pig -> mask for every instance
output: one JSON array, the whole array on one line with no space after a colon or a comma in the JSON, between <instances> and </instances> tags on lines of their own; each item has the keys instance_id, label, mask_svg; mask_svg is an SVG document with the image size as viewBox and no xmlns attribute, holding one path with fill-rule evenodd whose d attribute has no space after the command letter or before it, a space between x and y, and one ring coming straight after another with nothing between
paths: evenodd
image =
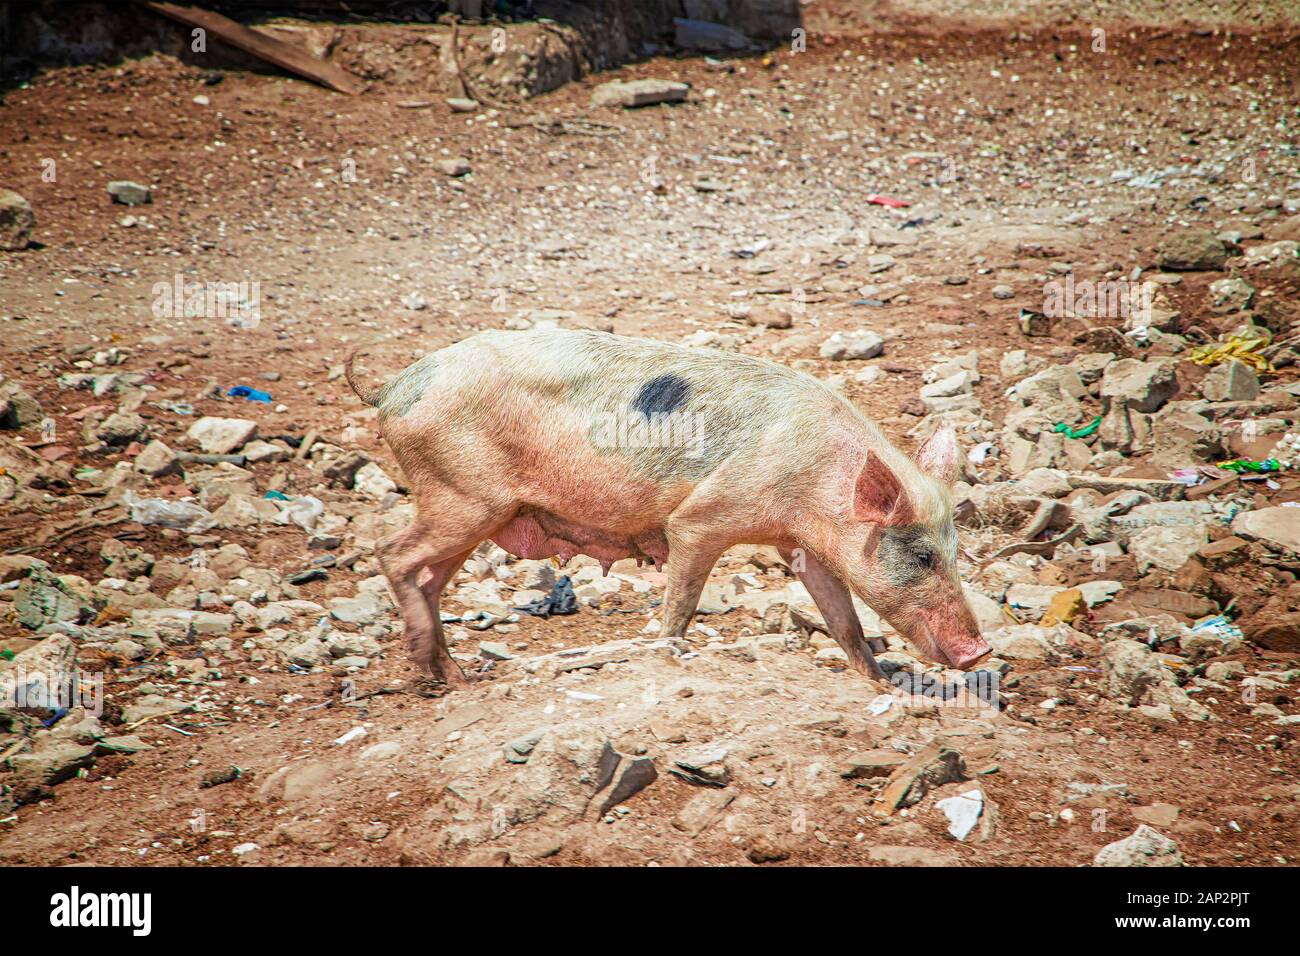
<instances>
[{"instance_id":1,"label":"pig","mask_svg":"<svg viewBox=\"0 0 1300 956\"><path fill-rule=\"evenodd\" d=\"M949 486L960 470L960 447L951 428L938 431L910 459L847 399L808 375L760 358L595 332L548 328L525 331L486 331L424 356L373 391L356 383L351 354L344 366L349 384L363 402L377 408L382 433L405 474L418 514L410 527L377 542L376 553L400 607L410 659L424 674L454 690L468 681L445 647L438 602L445 585L481 542L489 539L518 558L568 560L582 552L608 565L628 556L652 562L667 574L660 635L681 639L690 624L711 568L726 549L739 544L773 545L804 583L853 669L878 680L883 677L853 606L854 592L923 653L936 662L967 670L990 650L965 599L956 568L958 545Z\"/></svg>"}]
</instances>

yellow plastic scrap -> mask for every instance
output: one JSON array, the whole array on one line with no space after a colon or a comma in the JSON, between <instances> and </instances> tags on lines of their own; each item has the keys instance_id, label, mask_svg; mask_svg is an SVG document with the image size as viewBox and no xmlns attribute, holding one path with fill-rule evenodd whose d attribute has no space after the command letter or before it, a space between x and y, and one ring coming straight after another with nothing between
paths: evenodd
<instances>
[{"instance_id":1,"label":"yellow plastic scrap","mask_svg":"<svg viewBox=\"0 0 1300 956\"><path fill-rule=\"evenodd\" d=\"M1231 335L1225 342L1197 347L1191 351L1190 358L1193 363L1206 366L1214 366L1230 359L1236 359L1250 366L1257 372L1272 372L1273 368L1270 361L1261 354L1259 350L1270 345L1271 336L1266 334L1246 336L1238 334Z\"/></svg>"},{"instance_id":2,"label":"yellow plastic scrap","mask_svg":"<svg viewBox=\"0 0 1300 956\"><path fill-rule=\"evenodd\" d=\"M1061 623L1070 624L1084 612L1086 606L1084 597L1080 589L1075 588L1059 592L1052 597L1046 612L1038 624L1044 627L1049 627Z\"/></svg>"}]
</instances>

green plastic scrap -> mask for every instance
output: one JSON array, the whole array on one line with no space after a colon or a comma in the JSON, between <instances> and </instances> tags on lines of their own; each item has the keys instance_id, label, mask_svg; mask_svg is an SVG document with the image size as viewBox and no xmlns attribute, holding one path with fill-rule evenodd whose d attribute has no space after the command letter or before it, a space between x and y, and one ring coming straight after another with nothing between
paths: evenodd
<instances>
[{"instance_id":1,"label":"green plastic scrap","mask_svg":"<svg viewBox=\"0 0 1300 956\"><path fill-rule=\"evenodd\" d=\"M1079 439L1084 438L1094 433L1099 427L1102 421L1102 416L1097 416L1091 423L1081 428L1077 429L1072 428L1064 422L1058 423L1054 426L1055 433L1064 433L1066 437L1073 439Z\"/></svg>"},{"instance_id":2,"label":"green plastic scrap","mask_svg":"<svg viewBox=\"0 0 1300 956\"><path fill-rule=\"evenodd\" d=\"M1216 466L1221 469L1231 471L1238 474L1247 473L1267 473L1283 470L1280 463L1275 457L1260 461L1253 461L1245 459L1241 459L1219 462Z\"/></svg>"}]
</instances>

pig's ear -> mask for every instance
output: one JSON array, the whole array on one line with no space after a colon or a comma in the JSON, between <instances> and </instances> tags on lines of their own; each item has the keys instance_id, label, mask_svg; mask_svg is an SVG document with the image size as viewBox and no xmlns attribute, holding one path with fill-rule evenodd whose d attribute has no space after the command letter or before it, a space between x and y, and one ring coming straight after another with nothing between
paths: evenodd
<instances>
[{"instance_id":1,"label":"pig's ear","mask_svg":"<svg viewBox=\"0 0 1300 956\"><path fill-rule=\"evenodd\" d=\"M923 444L916 454L916 461L921 469L946 484L951 484L961 474L961 453L955 430L949 425L938 430Z\"/></svg>"},{"instance_id":2,"label":"pig's ear","mask_svg":"<svg viewBox=\"0 0 1300 956\"><path fill-rule=\"evenodd\" d=\"M854 514L858 521L886 524L906 523L910 521L911 504L897 476L876 453L868 451L865 463L855 483L854 496Z\"/></svg>"}]
</instances>

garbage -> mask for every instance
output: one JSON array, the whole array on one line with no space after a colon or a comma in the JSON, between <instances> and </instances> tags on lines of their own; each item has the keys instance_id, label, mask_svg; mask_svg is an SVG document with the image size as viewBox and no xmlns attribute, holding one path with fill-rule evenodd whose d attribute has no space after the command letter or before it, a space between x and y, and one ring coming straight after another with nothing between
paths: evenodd
<instances>
[{"instance_id":1,"label":"garbage","mask_svg":"<svg viewBox=\"0 0 1300 956\"><path fill-rule=\"evenodd\" d=\"M1231 471L1238 474L1249 473L1264 473L1280 471L1284 468L1279 460L1274 458L1270 458L1259 461L1254 461L1246 459L1239 459L1219 462L1217 467L1221 469Z\"/></svg>"},{"instance_id":2,"label":"garbage","mask_svg":"<svg viewBox=\"0 0 1300 956\"><path fill-rule=\"evenodd\" d=\"M268 404L272 401L272 397L269 393L251 388L247 386L240 385L232 387L228 390L227 395L231 397L244 398L249 400Z\"/></svg>"},{"instance_id":3,"label":"garbage","mask_svg":"<svg viewBox=\"0 0 1300 956\"><path fill-rule=\"evenodd\" d=\"M287 502L291 500L287 495L277 490L272 489L267 491L264 496L264 498L276 501L283 501Z\"/></svg>"},{"instance_id":4,"label":"garbage","mask_svg":"<svg viewBox=\"0 0 1300 956\"><path fill-rule=\"evenodd\" d=\"M548 618L552 615L567 615L576 613L578 609L576 599L570 578L566 575L558 579L547 596L516 608L533 616Z\"/></svg>"},{"instance_id":5,"label":"garbage","mask_svg":"<svg viewBox=\"0 0 1300 956\"><path fill-rule=\"evenodd\" d=\"M870 204L885 206L891 208L906 208L912 204L908 201L899 199L879 194L868 194L865 201Z\"/></svg>"},{"instance_id":6,"label":"garbage","mask_svg":"<svg viewBox=\"0 0 1300 956\"><path fill-rule=\"evenodd\" d=\"M1067 438L1074 439L1082 439L1096 432L1103 420L1102 416L1097 416L1091 423L1078 429L1074 429L1066 423L1062 422L1056 423L1053 430L1057 433L1063 433Z\"/></svg>"},{"instance_id":7,"label":"garbage","mask_svg":"<svg viewBox=\"0 0 1300 956\"><path fill-rule=\"evenodd\" d=\"M268 492L265 497L276 502L281 510L272 520L277 524L287 524L292 523L309 532L314 530L317 519L325 512L324 504L320 499L309 495L290 498L279 492Z\"/></svg>"},{"instance_id":8,"label":"garbage","mask_svg":"<svg viewBox=\"0 0 1300 956\"><path fill-rule=\"evenodd\" d=\"M1190 360L1197 365L1214 366L1230 359L1236 359L1250 366L1257 372L1273 372L1272 363L1259 351L1270 344L1271 338L1265 331L1263 334L1248 336L1234 333L1224 342L1196 347L1190 351Z\"/></svg>"},{"instance_id":9,"label":"garbage","mask_svg":"<svg viewBox=\"0 0 1300 956\"><path fill-rule=\"evenodd\" d=\"M1235 639L1239 640L1244 638L1243 631L1222 615L1216 615L1193 626L1191 630L1193 635L1214 636L1225 642Z\"/></svg>"}]
</instances>

